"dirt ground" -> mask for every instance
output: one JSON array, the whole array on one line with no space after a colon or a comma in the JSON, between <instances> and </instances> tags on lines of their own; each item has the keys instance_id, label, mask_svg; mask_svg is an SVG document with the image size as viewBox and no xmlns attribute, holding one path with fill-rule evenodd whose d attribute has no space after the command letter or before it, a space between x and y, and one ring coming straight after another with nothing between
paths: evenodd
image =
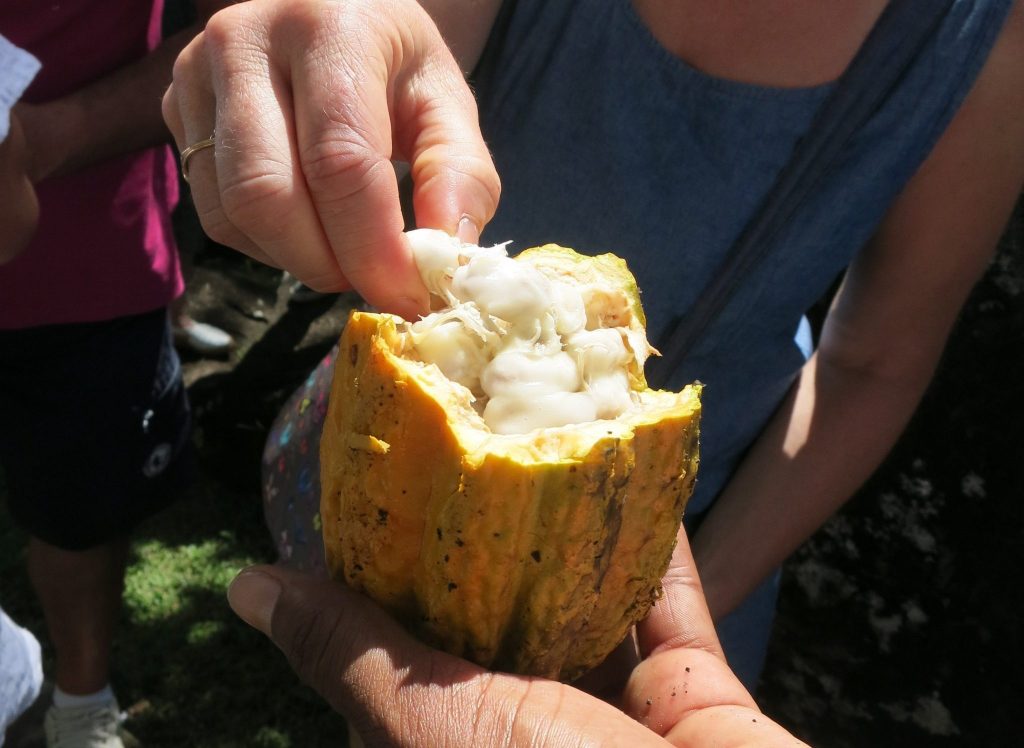
<instances>
[{"instance_id":1,"label":"dirt ground","mask_svg":"<svg viewBox=\"0 0 1024 748\"><path fill-rule=\"evenodd\" d=\"M1018 743L1016 724L1024 684L1021 636L1024 596L1020 573L1024 510L1024 211L1020 206L993 265L968 302L934 382L906 434L868 485L786 564L777 623L758 699L767 713L816 746L992 746ZM226 250L197 242L188 298L193 316L228 329L240 343L230 356L214 359L185 354L186 374L197 418L197 438L209 477L243 495L258 494L259 459L265 434L283 401L332 345L355 296L328 297L305 304L289 304L288 279Z\"/></svg>"}]
</instances>

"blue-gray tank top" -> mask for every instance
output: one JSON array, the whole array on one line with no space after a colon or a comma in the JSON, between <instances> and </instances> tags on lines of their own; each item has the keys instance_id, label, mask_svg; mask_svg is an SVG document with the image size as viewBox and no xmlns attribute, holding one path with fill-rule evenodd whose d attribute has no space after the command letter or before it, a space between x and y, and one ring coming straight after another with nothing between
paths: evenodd
<instances>
[{"instance_id":1,"label":"blue-gray tank top","mask_svg":"<svg viewBox=\"0 0 1024 748\"><path fill-rule=\"evenodd\" d=\"M802 88L774 88L711 77L672 55L658 43L627 0L516 0L514 9L489 41L481 74L475 80L482 128L503 183L501 204L482 241L514 240L512 251L552 241L593 254L611 251L626 258L642 289L649 334L655 346L689 308L773 182L833 84ZM750 276L669 383L676 388L695 379L705 383L701 469L690 512L705 510L788 390L806 358L793 339L803 313L819 299L873 233L889 206L934 146L976 78L1007 15L1012 0L959 0L893 95L848 147L844 158L789 230L780 250Z\"/></svg>"}]
</instances>

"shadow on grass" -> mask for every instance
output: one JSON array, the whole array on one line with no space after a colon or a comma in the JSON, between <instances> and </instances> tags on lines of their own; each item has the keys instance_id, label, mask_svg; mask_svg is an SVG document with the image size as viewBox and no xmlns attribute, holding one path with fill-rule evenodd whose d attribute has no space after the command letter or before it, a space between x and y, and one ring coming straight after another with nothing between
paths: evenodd
<instances>
[{"instance_id":1,"label":"shadow on grass","mask_svg":"<svg viewBox=\"0 0 1024 748\"><path fill-rule=\"evenodd\" d=\"M141 526L133 541L120 626L115 642L113 683L122 707L132 714L126 727L148 748L194 746L198 748L346 746L345 723L313 692L301 684L275 646L235 616L226 603L225 588L238 569L250 564L272 560L272 550L263 524L258 497L246 497L209 485ZM4 609L43 640L46 670L52 674L52 653L45 638L45 626L24 570L25 534L11 525L8 513L0 511L0 574Z\"/></svg>"},{"instance_id":2,"label":"shadow on grass","mask_svg":"<svg viewBox=\"0 0 1024 748\"><path fill-rule=\"evenodd\" d=\"M263 636L236 618L226 605L222 589L190 587L180 591L174 612L148 620L129 621L130 635L120 638L116 653L123 706L136 705L128 727L147 746L265 746L269 748L292 746L337 746L346 744L344 720L331 712L317 695L300 684L280 653ZM145 611L127 610L127 617L145 617Z\"/></svg>"},{"instance_id":3,"label":"shadow on grass","mask_svg":"<svg viewBox=\"0 0 1024 748\"><path fill-rule=\"evenodd\" d=\"M344 295L286 308L244 351L230 371L199 378L190 389L202 478L190 495L136 531L125 592L124 631L116 647L117 684L123 707L136 706L129 727L146 746L282 746L345 746L345 724L316 694L302 685L272 643L235 617L226 603L225 588L238 570L253 563L272 562L275 554L264 523L259 481L261 455L266 432L284 401L330 348L353 299Z\"/></svg>"}]
</instances>

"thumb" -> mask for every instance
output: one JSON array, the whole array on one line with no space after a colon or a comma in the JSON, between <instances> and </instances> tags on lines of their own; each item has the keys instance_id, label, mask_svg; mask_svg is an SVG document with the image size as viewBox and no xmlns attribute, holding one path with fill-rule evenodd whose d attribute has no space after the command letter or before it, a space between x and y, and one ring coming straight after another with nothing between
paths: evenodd
<instances>
[{"instance_id":1,"label":"thumb","mask_svg":"<svg viewBox=\"0 0 1024 748\"><path fill-rule=\"evenodd\" d=\"M639 648L644 659L631 674L623 695L623 710L674 745L793 745L797 743L785 731L760 714L754 701L730 669L722 652L704 596L685 531L681 525L669 568L663 580L663 593L646 620L637 627Z\"/></svg>"},{"instance_id":2,"label":"thumb","mask_svg":"<svg viewBox=\"0 0 1024 748\"><path fill-rule=\"evenodd\" d=\"M616 709L577 690L553 681L490 672L461 659L430 648L412 639L393 619L363 596L338 583L316 579L281 567L259 566L243 570L227 590L230 605L240 617L272 639L301 678L347 718L368 745L469 747L499 745L616 745L643 746L661 743L656 737Z\"/></svg>"},{"instance_id":3,"label":"thumb","mask_svg":"<svg viewBox=\"0 0 1024 748\"><path fill-rule=\"evenodd\" d=\"M680 524L676 544L669 567L662 581L663 595L655 604L647 618L637 628L638 639L641 655L647 657L667 649L682 648L701 649L724 661L724 657L704 596L685 528Z\"/></svg>"},{"instance_id":4,"label":"thumb","mask_svg":"<svg viewBox=\"0 0 1024 748\"><path fill-rule=\"evenodd\" d=\"M433 650L412 638L385 612L362 595L337 582L312 577L280 567L260 566L243 570L228 587L228 603L242 619L269 637L283 653L300 679L320 694L335 710L341 712L368 744L407 745L436 745L453 733L453 725L475 724L479 701L472 694L485 680L483 670L467 661ZM468 698L447 698L440 704L438 694L454 684Z\"/></svg>"},{"instance_id":5,"label":"thumb","mask_svg":"<svg viewBox=\"0 0 1024 748\"><path fill-rule=\"evenodd\" d=\"M350 712L353 706L350 684L370 665L374 681L389 689L393 684L385 682L393 670L417 667L429 656L430 650L407 634L395 621L371 601L342 584L330 580L317 578L278 566L255 566L242 571L229 586L227 596L232 609L244 620L272 640L282 651L297 674L337 709Z\"/></svg>"}]
</instances>

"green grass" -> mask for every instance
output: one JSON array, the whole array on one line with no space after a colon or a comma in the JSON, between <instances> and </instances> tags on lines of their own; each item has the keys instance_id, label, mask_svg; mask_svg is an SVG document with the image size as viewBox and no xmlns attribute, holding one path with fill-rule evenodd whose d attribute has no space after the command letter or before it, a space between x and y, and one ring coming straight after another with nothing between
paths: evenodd
<instances>
[{"instance_id":1,"label":"green grass","mask_svg":"<svg viewBox=\"0 0 1024 748\"><path fill-rule=\"evenodd\" d=\"M345 724L310 690L300 684L275 646L234 616L225 602L225 588L239 569L249 564L272 560L272 550L263 524L259 497L207 483L206 487L140 527L132 546L119 633L115 643L113 683L122 707L132 711L128 726L147 748L169 746L278 748L345 745ZM0 510L0 598L6 610L45 641L43 620L30 588L24 566L25 537Z\"/></svg>"}]
</instances>

